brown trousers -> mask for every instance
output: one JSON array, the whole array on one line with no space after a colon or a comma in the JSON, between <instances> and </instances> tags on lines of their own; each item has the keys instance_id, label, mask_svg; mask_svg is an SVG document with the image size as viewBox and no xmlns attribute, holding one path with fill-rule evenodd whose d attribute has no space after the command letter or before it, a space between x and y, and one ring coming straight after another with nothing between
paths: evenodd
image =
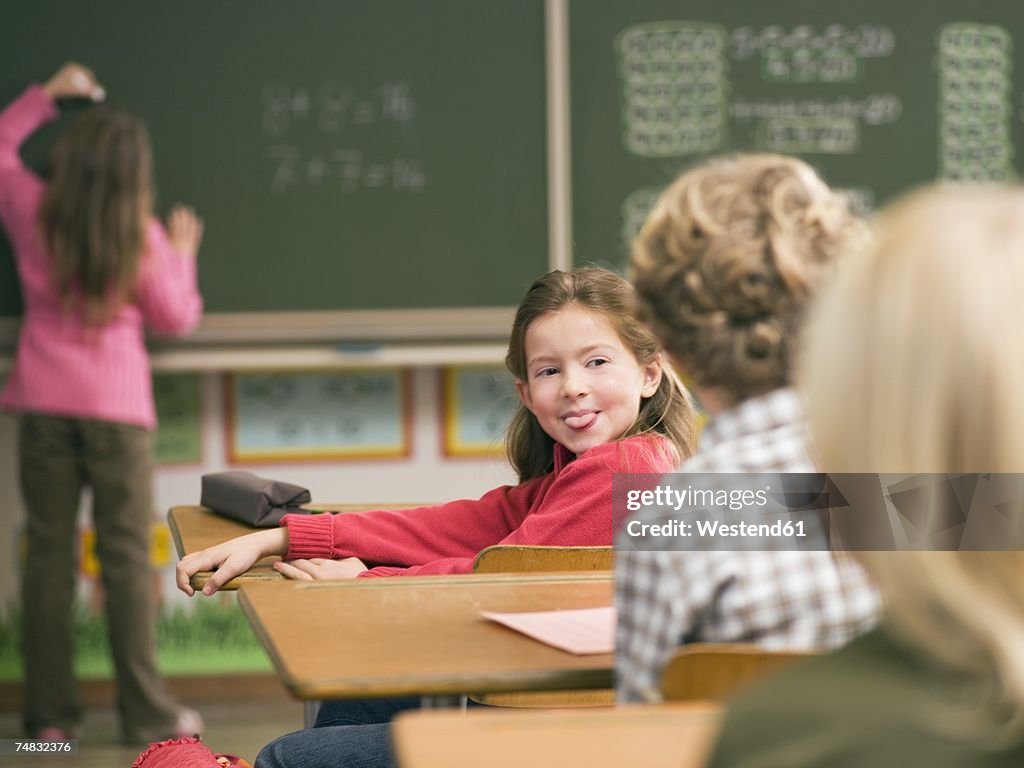
<instances>
[{"instance_id":1,"label":"brown trousers","mask_svg":"<svg viewBox=\"0 0 1024 768\"><path fill-rule=\"evenodd\" d=\"M72 604L74 595L76 519L83 487L92 488L92 513L105 597L106 616L117 681L118 705L123 733L129 739L170 737L176 717L176 706L168 693L155 662L155 608L152 597L149 558L149 535L153 508L152 495L153 449L151 432L137 426L32 413L19 414L18 433L21 489L27 513L27 565L22 583L23 629L22 646L25 669L24 723L28 734L48 725L74 730L81 722L82 710L72 667Z\"/></svg>"}]
</instances>

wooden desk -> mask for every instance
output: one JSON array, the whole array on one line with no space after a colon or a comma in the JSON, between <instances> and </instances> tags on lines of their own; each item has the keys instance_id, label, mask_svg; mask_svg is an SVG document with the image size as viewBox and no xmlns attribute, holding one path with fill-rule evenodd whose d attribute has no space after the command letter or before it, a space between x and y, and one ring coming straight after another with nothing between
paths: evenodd
<instances>
[{"instance_id":1,"label":"wooden desk","mask_svg":"<svg viewBox=\"0 0 1024 768\"><path fill-rule=\"evenodd\" d=\"M261 529L220 515L203 505L173 506L166 516L179 559L185 555ZM231 590L236 589L243 583L263 581L283 581L284 577L272 568L272 564L280 557L269 557L258 562L252 569L225 584L222 589ZM421 505L408 503L400 504L351 504L330 503L306 505L312 509L334 512L359 512L380 509L398 509ZM199 590L211 576L211 572L201 572L194 575L190 581L193 588Z\"/></svg>"},{"instance_id":2,"label":"wooden desk","mask_svg":"<svg viewBox=\"0 0 1024 768\"><path fill-rule=\"evenodd\" d=\"M530 611L608 606L613 601L613 577L607 573L542 575L502 574L317 582L296 581L247 583L240 590L240 603L289 692L301 699L389 697L414 695L441 696L504 691L557 690L608 688L612 683L613 654L576 656L543 644L479 616L479 610Z\"/></svg>"},{"instance_id":3,"label":"wooden desk","mask_svg":"<svg viewBox=\"0 0 1024 768\"><path fill-rule=\"evenodd\" d=\"M454 712L425 711L401 713L394 722L393 735L399 768L473 768L484 765L494 768L563 768L567 766L586 766L590 768L696 768L705 764L720 726L722 706L710 703L633 705L597 710L530 711L512 710Z\"/></svg>"}]
</instances>

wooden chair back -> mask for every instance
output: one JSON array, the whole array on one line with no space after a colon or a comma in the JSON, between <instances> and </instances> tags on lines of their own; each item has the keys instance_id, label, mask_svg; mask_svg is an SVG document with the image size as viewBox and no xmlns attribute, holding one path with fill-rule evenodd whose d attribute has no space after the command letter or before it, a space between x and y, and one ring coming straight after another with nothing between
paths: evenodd
<instances>
[{"instance_id":1,"label":"wooden chair back","mask_svg":"<svg viewBox=\"0 0 1024 768\"><path fill-rule=\"evenodd\" d=\"M613 570L614 566L614 555L612 546L582 547L573 547L529 545L493 545L482 550L474 559L473 573L497 573L587 571Z\"/></svg>"},{"instance_id":2,"label":"wooden chair back","mask_svg":"<svg viewBox=\"0 0 1024 768\"><path fill-rule=\"evenodd\" d=\"M613 546L573 547L530 545L493 545L481 551L476 557L473 568L473 573L498 573L584 571L612 570L614 566ZM509 693L480 695L472 697L478 702L493 706L532 708L597 707L615 705L614 690L600 690Z\"/></svg>"},{"instance_id":3,"label":"wooden chair back","mask_svg":"<svg viewBox=\"0 0 1024 768\"><path fill-rule=\"evenodd\" d=\"M753 644L731 644L693 643L680 647L663 671L661 682L662 696L667 701L720 700L763 677L792 664L816 655L809 651L791 651L767 650Z\"/></svg>"}]
</instances>

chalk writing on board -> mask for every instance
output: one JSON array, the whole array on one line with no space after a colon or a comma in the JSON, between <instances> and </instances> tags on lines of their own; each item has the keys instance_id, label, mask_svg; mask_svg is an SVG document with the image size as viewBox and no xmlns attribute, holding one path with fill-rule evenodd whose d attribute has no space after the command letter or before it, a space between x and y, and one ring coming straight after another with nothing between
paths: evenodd
<instances>
[{"instance_id":1,"label":"chalk writing on board","mask_svg":"<svg viewBox=\"0 0 1024 768\"><path fill-rule=\"evenodd\" d=\"M768 82L793 82L797 83L816 82L828 83L833 82L851 82L860 78L862 71L861 62L856 56L846 53L807 51L801 51L792 53L774 53L766 54L763 60L763 77Z\"/></svg>"},{"instance_id":2,"label":"chalk writing on board","mask_svg":"<svg viewBox=\"0 0 1024 768\"><path fill-rule=\"evenodd\" d=\"M888 27L863 25L850 30L839 24L830 24L820 33L811 25L799 25L789 30L776 26L769 26L759 30L749 27L738 27L730 33L730 54L738 62L760 55L762 77L766 82L823 83L851 82L860 79L864 70L864 59L890 56L895 48L895 36Z\"/></svg>"},{"instance_id":3,"label":"chalk writing on board","mask_svg":"<svg viewBox=\"0 0 1024 768\"><path fill-rule=\"evenodd\" d=\"M730 106L730 115L737 125L750 123L755 127L754 142L757 149L786 153L853 154L859 149L863 127L889 124L899 120L903 110L901 98L893 94L872 94L858 100L843 97L830 102L819 99L773 101L764 100L748 101L737 98Z\"/></svg>"},{"instance_id":4,"label":"chalk writing on board","mask_svg":"<svg viewBox=\"0 0 1024 768\"><path fill-rule=\"evenodd\" d=\"M244 374L231 377L231 456L237 461L269 459L402 455L406 450L405 378L399 370L358 372Z\"/></svg>"},{"instance_id":5,"label":"chalk writing on board","mask_svg":"<svg viewBox=\"0 0 1024 768\"><path fill-rule=\"evenodd\" d=\"M270 186L271 193L281 194L298 185L313 187L329 185L343 192L352 193L362 190L387 188L404 191L422 192L426 185L425 177L418 160L414 158L399 157L384 161L372 161L364 157L361 151L347 148L329 149L322 153L304 151L299 147L292 145L272 145L267 148L267 157L273 161L273 174Z\"/></svg>"},{"instance_id":6,"label":"chalk writing on board","mask_svg":"<svg viewBox=\"0 0 1024 768\"><path fill-rule=\"evenodd\" d=\"M888 27L862 24L854 28L848 28L841 24L828 24L819 32L811 25L798 25L789 30L777 25L770 25L759 30L748 26L736 27L730 35L730 53L735 60L746 60L758 53L799 52L814 51L851 53L860 58L871 58L891 55L895 47L895 36Z\"/></svg>"},{"instance_id":7,"label":"chalk writing on board","mask_svg":"<svg viewBox=\"0 0 1024 768\"><path fill-rule=\"evenodd\" d=\"M841 97L831 101L817 99L795 100L791 99L777 100L735 98L730 105L730 114L736 120L757 120L767 118L790 117L832 117L837 116L858 118L868 125L882 125L897 121L902 113L902 100L896 94L871 94L861 99L852 99L848 97Z\"/></svg>"},{"instance_id":8,"label":"chalk writing on board","mask_svg":"<svg viewBox=\"0 0 1024 768\"><path fill-rule=\"evenodd\" d=\"M638 234L642 226L653 207L662 190L658 187L646 187L632 191L627 197L621 206L622 228L622 235L623 243L629 245Z\"/></svg>"},{"instance_id":9,"label":"chalk writing on board","mask_svg":"<svg viewBox=\"0 0 1024 768\"><path fill-rule=\"evenodd\" d=\"M1014 152L1010 135L1012 72L1010 35L1002 26L952 23L941 27L937 40L938 49L936 60L939 82L939 175L945 179L979 181L1007 181L1014 177L1013 157Z\"/></svg>"},{"instance_id":10,"label":"chalk writing on board","mask_svg":"<svg viewBox=\"0 0 1024 768\"><path fill-rule=\"evenodd\" d=\"M411 121L415 116L415 103L411 96L409 83L403 81L384 83L366 92L360 92L343 82L329 81L317 86L293 85L285 81L277 80L268 83L262 88L260 96L263 109L262 125L265 135L274 139L286 137L293 129L306 124L321 132L331 134L339 133L348 127L378 123Z\"/></svg>"},{"instance_id":11,"label":"chalk writing on board","mask_svg":"<svg viewBox=\"0 0 1024 768\"><path fill-rule=\"evenodd\" d=\"M899 98L890 94L857 99L846 97L829 106L821 100L809 100L796 107L765 98L752 102L736 96L730 77L731 62L758 60L762 80L769 83L806 83L841 84L861 80L868 59L892 56L896 43L893 31L885 26L862 25L849 29L839 24L827 25L821 33L808 24L794 27L769 26L759 29L741 26L729 32L717 25L697 22L665 21L627 26L615 41L623 100L623 144L629 152L645 158L711 153L728 147L730 120L753 120L759 148L774 151L839 154L855 152L860 144L860 120L876 124L897 120L902 109Z\"/></svg>"},{"instance_id":12,"label":"chalk writing on board","mask_svg":"<svg viewBox=\"0 0 1024 768\"><path fill-rule=\"evenodd\" d=\"M728 86L725 30L715 24L666 23L635 25L624 30L617 39L618 66L623 90L624 145L638 156L655 157L715 151L725 140Z\"/></svg>"},{"instance_id":13,"label":"chalk writing on board","mask_svg":"<svg viewBox=\"0 0 1024 768\"><path fill-rule=\"evenodd\" d=\"M278 196L297 189L323 188L350 193L384 189L415 193L423 192L427 182L418 153L414 125L416 106L409 83L404 81L386 82L372 88L360 90L340 81L333 80L318 84L292 84L282 79L265 83L260 93L262 134L271 142L265 147L265 160L269 163L271 193ZM373 152L367 150L368 144L378 148Z\"/></svg>"},{"instance_id":14,"label":"chalk writing on board","mask_svg":"<svg viewBox=\"0 0 1024 768\"><path fill-rule=\"evenodd\" d=\"M765 120L759 125L758 146L774 152L787 153L811 153L850 154L857 150L859 143L858 123L853 119L846 117L782 117Z\"/></svg>"}]
</instances>

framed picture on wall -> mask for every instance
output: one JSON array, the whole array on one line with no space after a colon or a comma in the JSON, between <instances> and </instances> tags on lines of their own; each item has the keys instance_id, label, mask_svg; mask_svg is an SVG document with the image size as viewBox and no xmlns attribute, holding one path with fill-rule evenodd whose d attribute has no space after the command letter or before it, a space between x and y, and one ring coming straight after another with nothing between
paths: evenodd
<instances>
[{"instance_id":1,"label":"framed picture on wall","mask_svg":"<svg viewBox=\"0 0 1024 768\"><path fill-rule=\"evenodd\" d=\"M444 455L452 457L501 456L505 453L503 440L506 428L518 404L513 377L501 366L450 366L442 369L442 448Z\"/></svg>"},{"instance_id":2,"label":"framed picture on wall","mask_svg":"<svg viewBox=\"0 0 1024 768\"><path fill-rule=\"evenodd\" d=\"M411 443L411 391L408 370L388 369L329 371L250 372L225 375L228 458L230 463L402 458L409 455Z\"/></svg>"}]
</instances>

